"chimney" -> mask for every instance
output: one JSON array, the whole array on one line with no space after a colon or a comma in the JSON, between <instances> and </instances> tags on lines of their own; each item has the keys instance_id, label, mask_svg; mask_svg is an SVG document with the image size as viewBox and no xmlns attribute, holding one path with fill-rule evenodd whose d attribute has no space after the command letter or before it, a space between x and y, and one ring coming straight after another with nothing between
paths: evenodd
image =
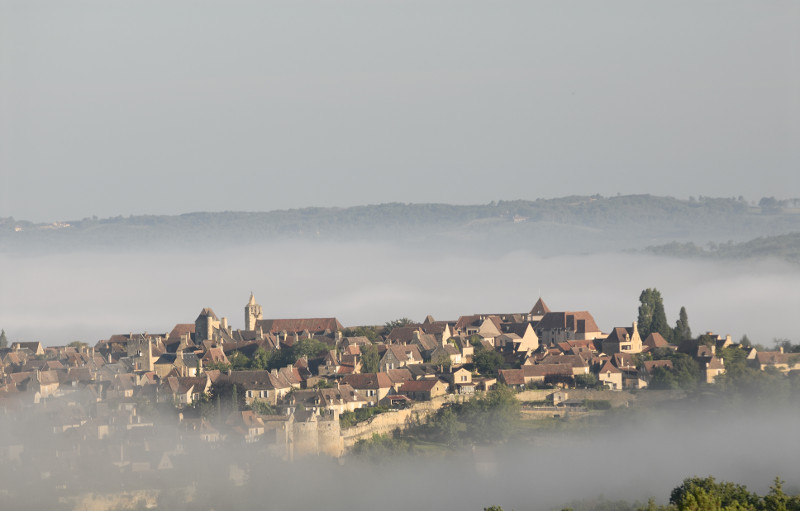
<instances>
[{"instance_id":1,"label":"chimney","mask_svg":"<svg viewBox=\"0 0 800 511\"><path fill-rule=\"evenodd\" d=\"M227 317L222 317L220 323L220 327L221 329L226 331L227 333L228 326L228 322Z\"/></svg>"}]
</instances>

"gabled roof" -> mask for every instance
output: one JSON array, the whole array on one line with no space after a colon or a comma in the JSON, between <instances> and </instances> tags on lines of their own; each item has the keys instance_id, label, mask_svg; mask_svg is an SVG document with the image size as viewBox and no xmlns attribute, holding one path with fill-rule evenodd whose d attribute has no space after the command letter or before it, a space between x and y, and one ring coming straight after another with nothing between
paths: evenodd
<instances>
[{"instance_id":1,"label":"gabled roof","mask_svg":"<svg viewBox=\"0 0 800 511\"><path fill-rule=\"evenodd\" d=\"M629 342L633 334L633 328L618 327L614 327L605 340L603 340L603 343L616 343Z\"/></svg>"},{"instance_id":2,"label":"gabled roof","mask_svg":"<svg viewBox=\"0 0 800 511\"><path fill-rule=\"evenodd\" d=\"M199 320L200 318L205 317L207 316L216 321L218 318L214 312L210 307L205 307L207 308L203 308L197 319Z\"/></svg>"},{"instance_id":3,"label":"gabled roof","mask_svg":"<svg viewBox=\"0 0 800 511\"><path fill-rule=\"evenodd\" d=\"M617 374L622 372L609 361L611 360L607 361L606 361L599 371L600 374L607 373Z\"/></svg>"},{"instance_id":4,"label":"gabled roof","mask_svg":"<svg viewBox=\"0 0 800 511\"><path fill-rule=\"evenodd\" d=\"M665 348L671 346L661 334L657 332L654 332L649 334L643 342L643 346L648 346L652 348Z\"/></svg>"},{"instance_id":5,"label":"gabled roof","mask_svg":"<svg viewBox=\"0 0 800 511\"><path fill-rule=\"evenodd\" d=\"M422 362L423 358L417 345L412 344L410 345L388 345L384 356L385 358L389 352L398 360L402 362L405 361Z\"/></svg>"},{"instance_id":6,"label":"gabled roof","mask_svg":"<svg viewBox=\"0 0 800 511\"><path fill-rule=\"evenodd\" d=\"M539 298L529 313L533 316L543 316L547 313L551 312L548 306L544 303L542 298L540 296Z\"/></svg>"}]
</instances>

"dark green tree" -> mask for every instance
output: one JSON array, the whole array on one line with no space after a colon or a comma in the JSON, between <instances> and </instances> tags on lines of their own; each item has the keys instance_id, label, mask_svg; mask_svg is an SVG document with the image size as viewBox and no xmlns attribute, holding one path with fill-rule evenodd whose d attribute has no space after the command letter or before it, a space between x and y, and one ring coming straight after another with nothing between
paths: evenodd
<instances>
[{"instance_id":1,"label":"dark green tree","mask_svg":"<svg viewBox=\"0 0 800 511\"><path fill-rule=\"evenodd\" d=\"M228 358L229 361L233 370L243 370L248 368L251 364L250 359L245 355L238 351L234 351Z\"/></svg>"},{"instance_id":2,"label":"dark green tree","mask_svg":"<svg viewBox=\"0 0 800 511\"><path fill-rule=\"evenodd\" d=\"M496 374L498 370L502 367L504 360L501 354L493 350L482 349L476 352L473 356L473 363L480 374L484 375L491 374Z\"/></svg>"},{"instance_id":3,"label":"dark green tree","mask_svg":"<svg viewBox=\"0 0 800 511\"><path fill-rule=\"evenodd\" d=\"M362 373L375 373L379 371L380 356L379 355L377 345L371 344L361 348L361 353Z\"/></svg>"},{"instance_id":4,"label":"dark green tree","mask_svg":"<svg viewBox=\"0 0 800 511\"><path fill-rule=\"evenodd\" d=\"M361 336L365 337L371 341L371 342L375 342L378 336L378 331L381 327L367 326L358 326L356 327L351 327L344 330L343 334L347 337L356 337Z\"/></svg>"},{"instance_id":5,"label":"dark green tree","mask_svg":"<svg viewBox=\"0 0 800 511\"><path fill-rule=\"evenodd\" d=\"M415 324L415 322L407 317L403 317L395 320L386 322L384 328L386 333L390 333L394 328L407 326L410 325Z\"/></svg>"},{"instance_id":6,"label":"dark green tree","mask_svg":"<svg viewBox=\"0 0 800 511\"><path fill-rule=\"evenodd\" d=\"M255 351L251 365L255 369L259 369L264 370L268 369L272 353L267 351L262 347L260 347Z\"/></svg>"},{"instance_id":7,"label":"dark green tree","mask_svg":"<svg viewBox=\"0 0 800 511\"><path fill-rule=\"evenodd\" d=\"M659 333L668 341L672 341L672 330L667 321L661 294L656 288L649 288L642 291L639 298L640 302L639 312L637 321L640 334L643 339L655 332Z\"/></svg>"},{"instance_id":8,"label":"dark green tree","mask_svg":"<svg viewBox=\"0 0 800 511\"><path fill-rule=\"evenodd\" d=\"M673 342L678 343L683 340L691 339L692 337L691 331L688 320L688 316L685 307L682 306L679 313L679 317L674 328L672 338Z\"/></svg>"},{"instance_id":9,"label":"dark green tree","mask_svg":"<svg viewBox=\"0 0 800 511\"><path fill-rule=\"evenodd\" d=\"M431 359L431 363L439 367L440 372L450 368L452 364L452 361L448 353L444 351L440 351Z\"/></svg>"},{"instance_id":10,"label":"dark green tree","mask_svg":"<svg viewBox=\"0 0 800 511\"><path fill-rule=\"evenodd\" d=\"M756 509L760 500L757 494L749 492L745 486L728 482L716 482L714 478L710 476L705 478L694 477L685 479L682 484L673 490L670 497L670 503L677 507L678 511L689 510L698 510Z\"/></svg>"},{"instance_id":11,"label":"dark green tree","mask_svg":"<svg viewBox=\"0 0 800 511\"><path fill-rule=\"evenodd\" d=\"M320 356L326 353L330 349L329 346L317 339L311 338L304 338L293 345L291 349L292 353L292 360L288 363L293 363L302 357L312 358Z\"/></svg>"},{"instance_id":12,"label":"dark green tree","mask_svg":"<svg viewBox=\"0 0 800 511\"><path fill-rule=\"evenodd\" d=\"M763 507L764 511L787 511L787 505L790 499L782 490L783 481L778 477L776 477L772 486L770 486L770 491L763 499Z\"/></svg>"}]
</instances>

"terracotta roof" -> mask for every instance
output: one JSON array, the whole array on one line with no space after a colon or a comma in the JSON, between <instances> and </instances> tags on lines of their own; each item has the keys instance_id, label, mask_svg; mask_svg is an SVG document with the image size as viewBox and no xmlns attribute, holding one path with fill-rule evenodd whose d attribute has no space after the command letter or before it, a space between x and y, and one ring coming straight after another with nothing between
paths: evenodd
<instances>
[{"instance_id":1,"label":"terracotta roof","mask_svg":"<svg viewBox=\"0 0 800 511\"><path fill-rule=\"evenodd\" d=\"M648 335L646 339L643 341L643 345L648 346L652 348L660 348L667 347L671 346L661 334L657 332L655 332Z\"/></svg>"},{"instance_id":2,"label":"terracotta roof","mask_svg":"<svg viewBox=\"0 0 800 511\"><path fill-rule=\"evenodd\" d=\"M333 332L343 330L343 328L336 318L304 318L300 319L263 319L256 322L257 327L261 327L264 332L277 333L285 331L288 333L294 333L307 331L310 332L318 332L329 331Z\"/></svg>"},{"instance_id":3,"label":"terracotta roof","mask_svg":"<svg viewBox=\"0 0 800 511\"><path fill-rule=\"evenodd\" d=\"M432 379L426 380L411 380L404 382L398 390L400 392L421 392L430 391L439 383L439 379Z\"/></svg>"},{"instance_id":4,"label":"terracotta roof","mask_svg":"<svg viewBox=\"0 0 800 511\"><path fill-rule=\"evenodd\" d=\"M508 385L521 385L525 384L523 369L501 369L498 373L499 379Z\"/></svg>"},{"instance_id":5,"label":"terracotta roof","mask_svg":"<svg viewBox=\"0 0 800 511\"><path fill-rule=\"evenodd\" d=\"M621 373L621 372L618 368L613 365L612 365L610 361L606 361L605 363L599 371L600 374L605 373Z\"/></svg>"},{"instance_id":6,"label":"terracotta roof","mask_svg":"<svg viewBox=\"0 0 800 511\"><path fill-rule=\"evenodd\" d=\"M800 353L783 353L779 351L769 352L764 351L760 352L757 352L755 358L760 365L783 365L781 364L792 365L790 357L796 357L800 360Z\"/></svg>"},{"instance_id":7,"label":"terracotta roof","mask_svg":"<svg viewBox=\"0 0 800 511\"><path fill-rule=\"evenodd\" d=\"M167 336L167 340L170 342L180 341L181 337L188 334L191 339L191 334L195 333L195 323L189 324L176 324L174 328L170 332Z\"/></svg>"},{"instance_id":8,"label":"terracotta roof","mask_svg":"<svg viewBox=\"0 0 800 511\"><path fill-rule=\"evenodd\" d=\"M405 368L393 369L387 370L386 373L390 380L395 384L402 382L408 381L414 379L409 369Z\"/></svg>"}]
</instances>

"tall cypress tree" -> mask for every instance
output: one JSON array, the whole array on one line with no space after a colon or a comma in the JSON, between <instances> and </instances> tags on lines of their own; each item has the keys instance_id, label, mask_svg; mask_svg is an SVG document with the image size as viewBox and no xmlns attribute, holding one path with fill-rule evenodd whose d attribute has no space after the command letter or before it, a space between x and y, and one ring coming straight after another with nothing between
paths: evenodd
<instances>
[{"instance_id":1,"label":"tall cypress tree","mask_svg":"<svg viewBox=\"0 0 800 511\"><path fill-rule=\"evenodd\" d=\"M675 330L674 328L673 342L677 343L683 340L691 339L692 337L691 331L688 320L688 316L685 307L682 306L679 313L679 317L676 323Z\"/></svg>"},{"instance_id":2,"label":"tall cypress tree","mask_svg":"<svg viewBox=\"0 0 800 511\"><path fill-rule=\"evenodd\" d=\"M639 298L640 302L639 313L637 322L640 334L643 339L647 337L650 333L658 332L668 341L672 339L672 329L668 324L664 309L663 300L659 291L654 288L649 288L642 291Z\"/></svg>"}]
</instances>

